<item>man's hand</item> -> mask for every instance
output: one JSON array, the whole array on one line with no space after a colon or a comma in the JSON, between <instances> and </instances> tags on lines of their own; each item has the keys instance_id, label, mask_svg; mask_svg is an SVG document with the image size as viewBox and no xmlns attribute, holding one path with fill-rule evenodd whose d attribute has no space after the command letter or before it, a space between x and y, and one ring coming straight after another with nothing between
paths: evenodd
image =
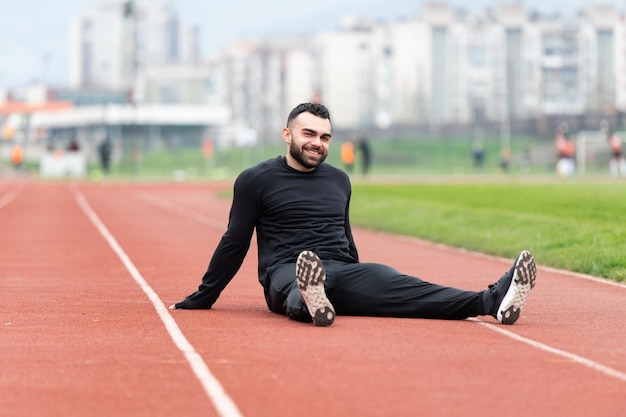
<instances>
[{"instance_id":1,"label":"man's hand","mask_svg":"<svg viewBox=\"0 0 626 417\"><path fill-rule=\"evenodd\" d=\"M174 310L176 309L176 305L174 304L173 304L168 307L170 310Z\"/></svg>"}]
</instances>

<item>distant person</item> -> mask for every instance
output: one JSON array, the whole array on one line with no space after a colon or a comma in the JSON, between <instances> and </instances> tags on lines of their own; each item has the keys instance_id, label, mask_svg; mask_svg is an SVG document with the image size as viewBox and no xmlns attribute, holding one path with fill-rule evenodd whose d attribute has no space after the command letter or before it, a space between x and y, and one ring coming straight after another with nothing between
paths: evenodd
<instances>
[{"instance_id":1,"label":"distant person","mask_svg":"<svg viewBox=\"0 0 626 417\"><path fill-rule=\"evenodd\" d=\"M110 164L111 160L112 146L110 138L107 135L100 144L98 150L99 155L102 169L105 174L110 172Z\"/></svg>"},{"instance_id":2,"label":"distant person","mask_svg":"<svg viewBox=\"0 0 626 417\"><path fill-rule=\"evenodd\" d=\"M11 152L11 161L12 165L15 170L19 170L21 168L24 158L24 151L23 147L19 144L15 144L12 149Z\"/></svg>"},{"instance_id":3,"label":"distant person","mask_svg":"<svg viewBox=\"0 0 626 417\"><path fill-rule=\"evenodd\" d=\"M342 144L341 149L341 159L346 171L349 173L352 173L355 161L355 152L353 142L347 141Z\"/></svg>"},{"instance_id":4,"label":"distant person","mask_svg":"<svg viewBox=\"0 0 626 417\"><path fill-rule=\"evenodd\" d=\"M511 153L510 148L506 147L501 150L500 157L500 167L503 172L506 173L509 171L511 162Z\"/></svg>"},{"instance_id":5,"label":"distant person","mask_svg":"<svg viewBox=\"0 0 626 417\"><path fill-rule=\"evenodd\" d=\"M371 166L372 160L372 153L370 145L367 136L363 135L358 140L358 147L360 154L362 172L363 176L368 174Z\"/></svg>"},{"instance_id":6,"label":"distant person","mask_svg":"<svg viewBox=\"0 0 626 417\"><path fill-rule=\"evenodd\" d=\"M74 138L72 138L68 145L67 150L70 152L78 152L80 149L80 147L76 139Z\"/></svg>"},{"instance_id":7,"label":"distant person","mask_svg":"<svg viewBox=\"0 0 626 417\"><path fill-rule=\"evenodd\" d=\"M557 129L555 133L555 138L554 140L557 153L557 159L556 170L559 175L568 177L573 175L575 170L575 164L574 160L575 154L575 143L567 136L568 130L568 125L564 121Z\"/></svg>"},{"instance_id":8,"label":"distant person","mask_svg":"<svg viewBox=\"0 0 626 417\"><path fill-rule=\"evenodd\" d=\"M252 236L256 234L258 257L258 280L262 286L269 310L301 322L313 322L318 326L330 326L337 315L446 319L463 319L476 316L491 315L503 324L514 324L536 280L536 266L529 251L522 251L501 278L483 291L470 291L438 285L402 273L387 265L360 262L349 219L349 209L352 190L349 177L345 172L326 163L331 139L331 122L328 110L321 104L303 103L291 110L281 136L287 146L286 155L267 160L243 171L236 179L227 229L216 248L198 289L183 300L171 305L169 309L210 309L240 268L249 250Z\"/></svg>"},{"instance_id":9,"label":"distant person","mask_svg":"<svg viewBox=\"0 0 626 417\"><path fill-rule=\"evenodd\" d=\"M621 140L619 136L616 132L611 132L609 131L607 135L607 139L611 150L611 158L609 167L610 169L610 174L613 176L626 176L626 161L624 157L622 145Z\"/></svg>"},{"instance_id":10,"label":"distant person","mask_svg":"<svg viewBox=\"0 0 626 417\"><path fill-rule=\"evenodd\" d=\"M484 148L481 139L474 139L472 146L472 154L474 166L475 169L481 169L483 166L485 154Z\"/></svg>"}]
</instances>

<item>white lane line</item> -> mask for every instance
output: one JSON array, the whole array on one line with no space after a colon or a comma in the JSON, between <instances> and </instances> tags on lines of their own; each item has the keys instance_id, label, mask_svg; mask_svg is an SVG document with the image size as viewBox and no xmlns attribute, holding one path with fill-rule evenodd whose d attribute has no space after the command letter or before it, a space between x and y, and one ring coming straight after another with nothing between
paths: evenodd
<instances>
[{"instance_id":1,"label":"white lane line","mask_svg":"<svg viewBox=\"0 0 626 417\"><path fill-rule=\"evenodd\" d=\"M1 209L6 206L10 203L17 197L18 193L17 191L13 190L1 197L0 200L0 209Z\"/></svg>"},{"instance_id":2,"label":"white lane line","mask_svg":"<svg viewBox=\"0 0 626 417\"><path fill-rule=\"evenodd\" d=\"M148 203L167 211L172 212L186 218L194 220L198 222L219 230L225 231L225 226L224 222L220 222L187 209L186 209L167 200L150 194L145 192L138 191L137 194L139 198Z\"/></svg>"},{"instance_id":3,"label":"white lane line","mask_svg":"<svg viewBox=\"0 0 626 417\"><path fill-rule=\"evenodd\" d=\"M560 356L587 367L606 375L620 380L626 383L626 373L614 369L578 355L559 349L552 347L528 338L524 337L495 325L476 319L468 319L482 325L493 331L497 332L514 340L524 343L533 347L555 355Z\"/></svg>"},{"instance_id":4,"label":"white lane line","mask_svg":"<svg viewBox=\"0 0 626 417\"><path fill-rule=\"evenodd\" d=\"M184 355L196 376L221 417L243 417L238 408L212 373L202 358L186 338L165 306L158 296L141 275L130 259L93 210L80 192L76 191L74 197L83 211L120 259L136 282L150 300L174 343Z\"/></svg>"}]
</instances>

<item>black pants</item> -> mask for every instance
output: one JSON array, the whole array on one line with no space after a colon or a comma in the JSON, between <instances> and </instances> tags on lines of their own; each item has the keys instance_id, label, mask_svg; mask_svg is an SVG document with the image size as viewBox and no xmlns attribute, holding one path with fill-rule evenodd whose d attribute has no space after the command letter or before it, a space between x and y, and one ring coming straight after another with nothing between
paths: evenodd
<instances>
[{"instance_id":1,"label":"black pants","mask_svg":"<svg viewBox=\"0 0 626 417\"><path fill-rule=\"evenodd\" d=\"M468 291L430 283L415 277L406 275L386 265L371 263L349 263L337 261L323 261L327 276L325 287L327 296L339 315L445 319L463 319L485 314L482 299L483 292ZM296 268L295 264L284 264L268 269L267 280L264 284L267 304L271 311L280 314L285 314L297 321L312 321L298 288L295 274Z\"/></svg>"}]
</instances>

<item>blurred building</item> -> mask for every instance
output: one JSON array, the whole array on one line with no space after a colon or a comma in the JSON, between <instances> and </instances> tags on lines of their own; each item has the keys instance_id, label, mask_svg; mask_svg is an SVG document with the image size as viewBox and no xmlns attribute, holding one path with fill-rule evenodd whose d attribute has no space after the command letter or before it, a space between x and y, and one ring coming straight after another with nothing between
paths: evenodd
<instances>
[{"instance_id":1,"label":"blurred building","mask_svg":"<svg viewBox=\"0 0 626 417\"><path fill-rule=\"evenodd\" d=\"M151 68L177 64L196 64L200 62L198 29L180 21L175 10L169 3L147 0L102 3L83 12L73 25L71 43L71 86L76 87L91 87L121 89L129 89L135 84L135 78L140 72Z\"/></svg>"},{"instance_id":2,"label":"blurred building","mask_svg":"<svg viewBox=\"0 0 626 417\"><path fill-rule=\"evenodd\" d=\"M216 58L214 68L226 75L229 106L240 122L260 131L268 131L268 127L281 125L288 110L300 102L310 100L316 91L332 112L335 127L346 129L421 127L430 131L451 126L469 127L484 124L507 130L511 124L554 117L577 117L587 114L614 114L626 111L626 40L624 19L612 5L591 5L571 15L543 16L526 10L521 2L502 3L491 9L471 14L442 2L425 2L414 18L384 23L357 18L345 18L338 29L285 39L265 39L237 42L229 46Z\"/></svg>"}]
</instances>

